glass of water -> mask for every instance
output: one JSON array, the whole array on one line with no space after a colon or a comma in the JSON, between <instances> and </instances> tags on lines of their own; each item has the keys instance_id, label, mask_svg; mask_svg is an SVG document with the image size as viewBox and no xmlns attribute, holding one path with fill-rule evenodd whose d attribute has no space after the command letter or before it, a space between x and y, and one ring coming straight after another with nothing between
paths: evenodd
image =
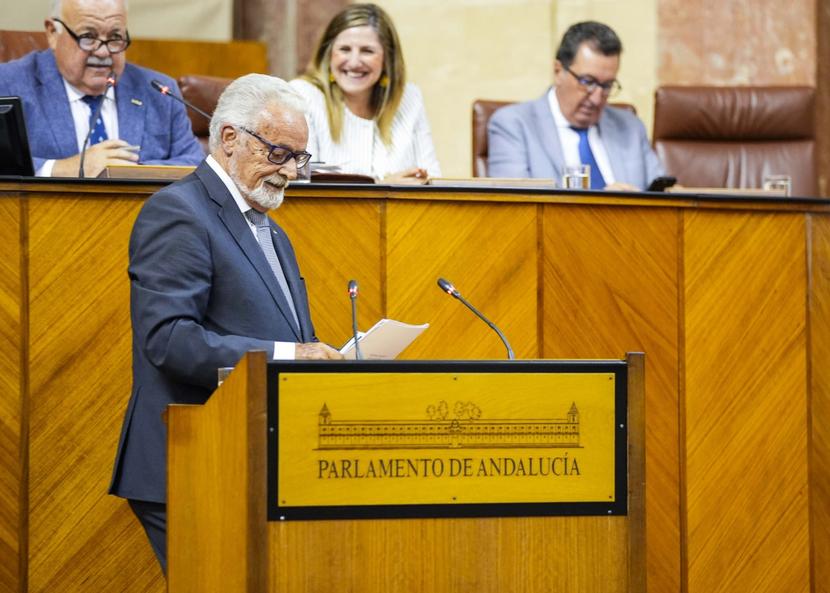
<instances>
[{"instance_id":1,"label":"glass of water","mask_svg":"<svg viewBox=\"0 0 830 593\"><path fill-rule=\"evenodd\" d=\"M586 164L568 165L564 168L562 184L564 189L580 189L584 190L590 188L590 165Z\"/></svg>"},{"instance_id":2,"label":"glass of water","mask_svg":"<svg viewBox=\"0 0 830 593\"><path fill-rule=\"evenodd\" d=\"M768 174L763 176L762 188L767 191L783 192L784 197L790 197L792 193L792 179L790 175L780 174Z\"/></svg>"}]
</instances>

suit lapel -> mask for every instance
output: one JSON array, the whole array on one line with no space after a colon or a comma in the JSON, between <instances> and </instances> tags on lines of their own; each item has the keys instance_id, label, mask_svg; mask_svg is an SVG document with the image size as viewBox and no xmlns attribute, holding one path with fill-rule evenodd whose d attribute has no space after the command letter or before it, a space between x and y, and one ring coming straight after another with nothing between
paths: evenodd
<instances>
[{"instance_id":1,"label":"suit lapel","mask_svg":"<svg viewBox=\"0 0 830 593\"><path fill-rule=\"evenodd\" d=\"M617 126L613 120L607 116L607 110L610 108L606 106L597 124L598 129L615 180L630 179L631 175L627 174L626 167L628 160L626 152L623 147L625 146L624 137L624 131Z\"/></svg>"},{"instance_id":2,"label":"suit lapel","mask_svg":"<svg viewBox=\"0 0 830 593\"><path fill-rule=\"evenodd\" d=\"M49 127L54 145L58 147L59 153L69 156L78 154L78 144L75 127L64 83L55 63L54 54L50 49L37 54L37 80L35 84L35 91L42 118L50 123Z\"/></svg>"},{"instance_id":3,"label":"suit lapel","mask_svg":"<svg viewBox=\"0 0 830 593\"><path fill-rule=\"evenodd\" d=\"M562 174L562 170L561 166L564 162L564 158L556 124L550 109L548 98L548 91L539 98L533 102L532 107L535 131L538 135L538 140L544 151L549 161L552 173L552 177L556 180L561 179Z\"/></svg>"},{"instance_id":4,"label":"suit lapel","mask_svg":"<svg viewBox=\"0 0 830 593\"><path fill-rule=\"evenodd\" d=\"M288 256L290 249L288 239L284 232L273 220L269 219L272 232L272 238L276 252L285 275L294 304L298 320L300 324L300 332L304 342L309 341L312 335L310 320L310 314L306 307L307 299L296 262Z\"/></svg>"},{"instance_id":5,"label":"suit lapel","mask_svg":"<svg viewBox=\"0 0 830 593\"><path fill-rule=\"evenodd\" d=\"M229 191L208 165L203 162L197 169L195 173L206 187L211 198L219 205L218 216L264 283L288 325L297 338L301 340L300 332L295 323L284 295L258 243Z\"/></svg>"},{"instance_id":6,"label":"suit lapel","mask_svg":"<svg viewBox=\"0 0 830 593\"><path fill-rule=\"evenodd\" d=\"M142 144L145 123L147 98L146 91L140 84L140 77L135 76L135 70L127 65L121 79L116 86L115 96L118 116L119 138L132 145L138 146ZM141 161L144 150L142 148L139 159Z\"/></svg>"}]
</instances>

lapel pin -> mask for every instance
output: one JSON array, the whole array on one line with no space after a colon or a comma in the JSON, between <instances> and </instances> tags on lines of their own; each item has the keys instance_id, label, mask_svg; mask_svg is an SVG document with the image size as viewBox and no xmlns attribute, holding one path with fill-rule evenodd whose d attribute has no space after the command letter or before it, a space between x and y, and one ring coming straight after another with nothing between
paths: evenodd
<instances>
[{"instance_id":1,"label":"lapel pin","mask_svg":"<svg viewBox=\"0 0 830 593\"><path fill-rule=\"evenodd\" d=\"M143 102L139 99L135 98L131 98L131 103L137 106L142 106L143 104Z\"/></svg>"}]
</instances>

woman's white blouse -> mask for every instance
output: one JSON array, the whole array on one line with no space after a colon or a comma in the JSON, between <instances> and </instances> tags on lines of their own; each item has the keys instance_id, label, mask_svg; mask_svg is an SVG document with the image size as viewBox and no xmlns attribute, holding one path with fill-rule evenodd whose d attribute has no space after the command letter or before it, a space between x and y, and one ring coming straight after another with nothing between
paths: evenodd
<instances>
[{"instance_id":1,"label":"woman's white blouse","mask_svg":"<svg viewBox=\"0 0 830 593\"><path fill-rule=\"evenodd\" d=\"M387 175L415 167L425 168L431 177L441 176L421 93L413 83L406 84L401 102L393 120L390 145L384 144L374 120L368 120L355 115L345 106L341 141L336 143L332 140L323 93L310 83L299 78L290 82L307 99L308 111L309 139L307 149L312 155L312 161L321 161L328 165L338 165L344 173L367 175L379 179Z\"/></svg>"}]
</instances>

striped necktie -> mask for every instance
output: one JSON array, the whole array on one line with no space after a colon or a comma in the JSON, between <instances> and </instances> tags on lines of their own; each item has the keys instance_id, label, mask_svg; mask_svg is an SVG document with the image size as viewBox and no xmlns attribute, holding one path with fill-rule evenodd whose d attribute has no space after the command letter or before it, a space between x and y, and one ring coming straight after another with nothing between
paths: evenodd
<instances>
[{"instance_id":1,"label":"striped necktie","mask_svg":"<svg viewBox=\"0 0 830 593\"><path fill-rule=\"evenodd\" d=\"M286 299L297 327L299 330L299 323L294 304L289 288L286 277L278 258L272 237L272 231L266 214L250 209L245 214L246 216L256 228L258 242L268 263L271 268Z\"/></svg>"},{"instance_id":2,"label":"striped necktie","mask_svg":"<svg viewBox=\"0 0 830 593\"><path fill-rule=\"evenodd\" d=\"M81 100L90 107L89 126L92 131L89 142L91 146L108 139L108 135L102 119L99 107L104 99L104 95L93 96L85 95ZM92 118L97 110L98 116L94 123Z\"/></svg>"}]
</instances>

